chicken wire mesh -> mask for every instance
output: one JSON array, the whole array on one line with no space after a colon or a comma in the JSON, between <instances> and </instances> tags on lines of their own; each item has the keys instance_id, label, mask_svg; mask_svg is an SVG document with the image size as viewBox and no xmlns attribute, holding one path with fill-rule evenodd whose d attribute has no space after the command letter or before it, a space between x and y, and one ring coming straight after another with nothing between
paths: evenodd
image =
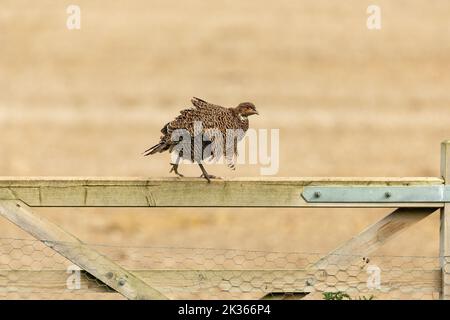
<instances>
[{"instance_id":1,"label":"chicken wire mesh","mask_svg":"<svg viewBox=\"0 0 450 320\"><path fill-rule=\"evenodd\" d=\"M101 265L105 257L129 271L171 299L365 299L439 299L441 280L438 256L378 256L364 257L356 255L329 255L322 253L278 252L254 251L227 249L119 246L88 244L98 255L87 255L78 244L13 238L0 238L0 299L124 299L121 295L83 270L54 250L63 251L72 258L93 263L102 271L106 266Z\"/></svg>"}]
</instances>

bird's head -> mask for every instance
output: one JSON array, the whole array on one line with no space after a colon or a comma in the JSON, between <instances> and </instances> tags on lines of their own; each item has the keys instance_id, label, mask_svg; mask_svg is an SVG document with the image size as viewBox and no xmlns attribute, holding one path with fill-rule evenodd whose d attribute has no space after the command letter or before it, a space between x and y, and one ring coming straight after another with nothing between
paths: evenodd
<instances>
[{"instance_id":1,"label":"bird's head","mask_svg":"<svg viewBox=\"0 0 450 320\"><path fill-rule=\"evenodd\" d=\"M240 103L235 109L235 111L239 116L243 117L247 117L253 115L259 115L258 111L256 109L254 104L250 102L242 102L244 103Z\"/></svg>"}]
</instances>

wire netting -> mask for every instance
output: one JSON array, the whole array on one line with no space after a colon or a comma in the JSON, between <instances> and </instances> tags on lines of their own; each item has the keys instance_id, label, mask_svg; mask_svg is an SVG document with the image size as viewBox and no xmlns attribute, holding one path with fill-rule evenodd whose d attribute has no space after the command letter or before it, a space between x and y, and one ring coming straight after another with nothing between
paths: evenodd
<instances>
[{"instance_id":1,"label":"wire netting","mask_svg":"<svg viewBox=\"0 0 450 320\"><path fill-rule=\"evenodd\" d=\"M119 246L88 244L98 255L87 254L80 244L12 238L0 238L0 299L124 299L122 296L57 252L63 252L74 261L88 261L98 267L99 272L104 272L103 263L107 257L171 299L378 299L438 299L440 294L441 276L438 256L375 256L343 255L320 253L254 251L229 249L155 247Z\"/></svg>"}]
</instances>

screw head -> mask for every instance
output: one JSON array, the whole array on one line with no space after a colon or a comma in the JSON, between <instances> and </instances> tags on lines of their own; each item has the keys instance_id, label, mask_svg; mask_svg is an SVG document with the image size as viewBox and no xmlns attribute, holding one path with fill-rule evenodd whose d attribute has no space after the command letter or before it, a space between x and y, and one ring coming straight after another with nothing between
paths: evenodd
<instances>
[{"instance_id":1,"label":"screw head","mask_svg":"<svg viewBox=\"0 0 450 320\"><path fill-rule=\"evenodd\" d=\"M121 286L125 285L126 281L127 280L121 279L118 281L119 286L120 285Z\"/></svg>"},{"instance_id":2,"label":"screw head","mask_svg":"<svg viewBox=\"0 0 450 320\"><path fill-rule=\"evenodd\" d=\"M316 191L315 193L314 191L314 198L320 198L321 196L321 192L320 191Z\"/></svg>"},{"instance_id":3,"label":"screw head","mask_svg":"<svg viewBox=\"0 0 450 320\"><path fill-rule=\"evenodd\" d=\"M384 196L385 194L385 198L390 198L392 196L391 192L387 191L389 192L385 192Z\"/></svg>"}]
</instances>

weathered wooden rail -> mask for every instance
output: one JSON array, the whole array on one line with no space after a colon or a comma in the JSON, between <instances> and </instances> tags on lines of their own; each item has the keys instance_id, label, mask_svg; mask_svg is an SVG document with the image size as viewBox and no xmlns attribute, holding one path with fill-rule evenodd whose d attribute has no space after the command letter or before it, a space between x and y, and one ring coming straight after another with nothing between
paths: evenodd
<instances>
[{"instance_id":1,"label":"weathered wooden rail","mask_svg":"<svg viewBox=\"0 0 450 320\"><path fill-rule=\"evenodd\" d=\"M414 283L439 291L442 299L450 299L450 202L450 189L445 188L450 182L450 141L442 142L441 171L442 177L382 178L256 178L216 180L209 184L202 179L166 178L162 179L146 178L30 178L0 177L0 214L98 279L109 287L130 299L163 299L167 297L154 288L155 281L161 281L164 271L126 270L59 227L34 213L32 207L261 207L370 208L398 208L391 213L339 247L309 266L307 270L297 270L296 277L302 278L312 270L325 270L330 261L335 265L350 265L355 256L368 256L399 233L439 209L441 217L440 239L440 270L415 279ZM165 271L172 274L172 279L179 279L174 283L181 285L197 271ZM260 276L268 282L272 274L281 270L268 270ZM102 291L92 283L88 288L93 292ZM401 277L392 279L392 283L406 283ZM27 279L35 277L35 272L25 272ZM308 288L302 287L297 288L299 292L308 293ZM0 288L2 273L15 272L0 270ZM241 272L255 273L254 269ZM207 278L208 271L202 271ZM233 271L223 270L223 274Z\"/></svg>"},{"instance_id":2,"label":"weathered wooden rail","mask_svg":"<svg viewBox=\"0 0 450 320\"><path fill-rule=\"evenodd\" d=\"M19 200L31 207L298 207L376 207L380 208L411 207L443 207L444 203L392 203L388 202L370 203L309 203L301 196L306 186L429 186L444 185L444 180L440 178L419 177L407 178L257 178L246 178L219 180L214 180L210 185L200 179L178 178L68 178L25 178L4 177L0 179L0 200Z\"/></svg>"}]
</instances>

